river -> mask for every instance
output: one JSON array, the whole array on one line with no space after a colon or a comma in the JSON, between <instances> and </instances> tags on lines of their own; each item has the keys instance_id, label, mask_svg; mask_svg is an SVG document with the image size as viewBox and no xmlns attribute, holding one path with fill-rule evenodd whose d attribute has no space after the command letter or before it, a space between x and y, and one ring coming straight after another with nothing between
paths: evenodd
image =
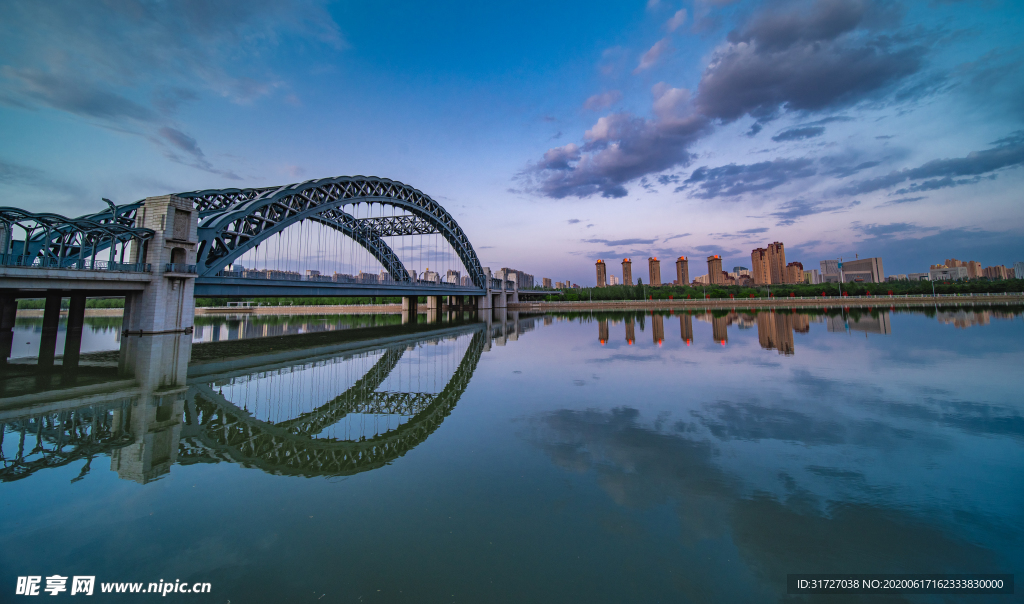
<instances>
[{"instance_id":1,"label":"river","mask_svg":"<svg viewBox=\"0 0 1024 604\"><path fill-rule=\"evenodd\" d=\"M25 390L50 402L18 409L0 408L3 459L0 474L0 593L11 595L17 576L87 575L99 582L209 582L210 594L168 594L172 602L760 602L785 600L787 573L1011 573L1024 567L1024 402L1020 369L1024 360L1024 315L1019 307L985 309L738 311L537 315L509 314L492 323L458 321L403 327L399 316L205 317L193 333L187 386L160 395L149 410L122 391L64 400L60 391ZM119 319L88 318L83 343L83 368L104 369L119 346ZM16 324L15 363L27 364L38 343L39 320L23 319ZM971 596L971 601L1005 601L1006 596ZM938 596L915 596L915 601L947 601Z\"/></svg>"}]
</instances>

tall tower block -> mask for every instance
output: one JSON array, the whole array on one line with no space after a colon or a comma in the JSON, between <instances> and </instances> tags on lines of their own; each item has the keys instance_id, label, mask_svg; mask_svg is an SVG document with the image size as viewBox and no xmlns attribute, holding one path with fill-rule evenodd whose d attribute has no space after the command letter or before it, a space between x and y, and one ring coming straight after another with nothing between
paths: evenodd
<instances>
[{"instance_id":1,"label":"tall tower block","mask_svg":"<svg viewBox=\"0 0 1024 604\"><path fill-rule=\"evenodd\" d=\"M651 257L648 259L649 269L649 284L653 286L660 286L661 284L660 261L655 257Z\"/></svg>"},{"instance_id":2,"label":"tall tower block","mask_svg":"<svg viewBox=\"0 0 1024 604\"><path fill-rule=\"evenodd\" d=\"M679 285L685 285L689 284L688 267L688 259L684 256L680 256L676 262L676 277Z\"/></svg>"}]
</instances>

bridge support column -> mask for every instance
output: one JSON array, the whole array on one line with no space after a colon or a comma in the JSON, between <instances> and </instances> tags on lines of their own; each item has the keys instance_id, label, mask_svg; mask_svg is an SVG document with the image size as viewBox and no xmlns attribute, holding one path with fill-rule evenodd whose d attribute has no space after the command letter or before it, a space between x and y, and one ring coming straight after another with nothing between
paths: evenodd
<instances>
[{"instance_id":1,"label":"bridge support column","mask_svg":"<svg viewBox=\"0 0 1024 604\"><path fill-rule=\"evenodd\" d=\"M437 311L441 310L441 296L427 296L427 305L428 311L432 310Z\"/></svg>"},{"instance_id":2,"label":"bridge support column","mask_svg":"<svg viewBox=\"0 0 1024 604\"><path fill-rule=\"evenodd\" d=\"M0 296L0 365L4 365L12 354L13 344L13 330L15 323L17 305L17 301L13 294L3 293Z\"/></svg>"},{"instance_id":3,"label":"bridge support column","mask_svg":"<svg viewBox=\"0 0 1024 604\"><path fill-rule=\"evenodd\" d=\"M84 324L84 318L86 306L86 298L85 293L71 293L62 367L64 372L73 372L78 368Z\"/></svg>"},{"instance_id":4,"label":"bridge support column","mask_svg":"<svg viewBox=\"0 0 1024 604\"><path fill-rule=\"evenodd\" d=\"M195 266L196 258L198 214L194 208L191 200L172 196L148 197L139 210L135 225L155 230L156 234L146 248L144 258L138 258L138 250L133 250L131 262L144 262L151 265L153 279L141 295L131 297L131 309L126 297L126 312L131 322L123 327L127 333L146 335L180 332L191 332L194 324L194 286L195 274L188 272L188 266Z\"/></svg>"},{"instance_id":5,"label":"bridge support column","mask_svg":"<svg viewBox=\"0 0 1024 604\"><path fill-rule=\"evenodd\" d=\"M477 311L489 311L491 307L492 300L490 290L486 290L485 294L477 297Z\"/></svg>"},{"instance_id":6,"label":"bridge support column","mask_svg":"<svg viewBox=\"0 0 1024 604\"><path fill-rule=\"evenodd\" d=\"M38 356L38 367L43 368L53 368L60 317L60 309L62 298L60 291L48 290L46 294L40 345Z\"/></svg>"},{"instance_id":7,"label":"bridge support column","mask_svg":"<svg viewBox=\"0 0 1024 604\"><path fill-rule=\"evenodd\" d=\"M402 323L404 324L417 322L417 309L418 297L414 296L407 296L402 298Z\"/></svg>"},{"instance_id":8,"label":"bridge support column","mask_svg":"<svg viewBox=\"0 0 1024 604\"><path fill-rule=\"evenodd\" d=\"M157 232L144 250L145 256L140 258L140 250L133 248L130 261L150 264L153 277L143 292L126 296L119 367L125 372L134 374L138 351L148 350L152 345L139 340L166 334L191 334L194 323L194 284L196 275L188 269L196 263L198 216L191 200L172 196L146 198L137 214L136 226L149 228Z\"/></svg>"}]
</instances>

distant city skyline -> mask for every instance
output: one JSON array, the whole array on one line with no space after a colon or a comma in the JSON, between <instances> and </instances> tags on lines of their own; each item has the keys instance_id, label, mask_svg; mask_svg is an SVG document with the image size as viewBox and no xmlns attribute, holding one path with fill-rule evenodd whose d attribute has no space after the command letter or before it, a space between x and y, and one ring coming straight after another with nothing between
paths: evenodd
<instances>
[{"instance_id":1,"label":"distant city skyline","mask_svg":"<svg viewBox=\"0 0 1024 604\"><path fill-rule=\"evenodd\" d=\"M531 274L590 283L595 260L722 256L723 266L748 265L749 250L766 241L786 241L788 256L812 268L824 258L885 257L887 273L916 273L952 254L994 267L1024 260L1024 169L1024 51L1018 42L1024 7L1020 2L870 2L866 0L566 2L548 6L389 4L346 4L315 0L286 0L276 3L6 2L0 10L0 130L0 192L6 205L76 215L103 210L102 196L121 204L169 192L244 186L280 185L333 175L372 174L408 183L437 199L465 229L484 266L516 266ZM390 43L380 45L377 31L386 22Z\"/></svg>"}]
</instances>

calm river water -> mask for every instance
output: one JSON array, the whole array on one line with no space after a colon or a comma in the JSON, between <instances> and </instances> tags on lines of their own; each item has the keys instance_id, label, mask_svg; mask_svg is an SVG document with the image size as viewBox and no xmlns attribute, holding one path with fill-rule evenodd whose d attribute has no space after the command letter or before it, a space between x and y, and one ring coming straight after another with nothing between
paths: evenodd
<instances>
[{"instance_id":1,"label":"calm river water","mask_svg":"<svg viewBox=\"0 0 1024 604\"><path fill-rule=\"evenodd\" d=\"M451 322L411 329L392 316L205 319L194 335L187 387L166 389L144 401L130 389L86 394L30 393L21 408L0 407L3 430L0 493L0 601L12 600L18 575L96 575L98 602L119 597L100 593L100 582L209 582L211 594L168 594L167 600L205 602L744 602L805 601L785 594L787 573L1013 573L1024 569L1024 321L1020 309L1003 309L850 313L737 312L539 316L511 315L491 324ZM89 320L84 352L118 349L117 320ZM15 356L31 356L36 322L19 320ZM969 596L971 603L1020 599L1016 596ZM951 601L939 596L909 596L906 601ZM361 345L351 336L379 339ZM119 596L128 602L156 596Z\"/></svg>"}]
</instances>

